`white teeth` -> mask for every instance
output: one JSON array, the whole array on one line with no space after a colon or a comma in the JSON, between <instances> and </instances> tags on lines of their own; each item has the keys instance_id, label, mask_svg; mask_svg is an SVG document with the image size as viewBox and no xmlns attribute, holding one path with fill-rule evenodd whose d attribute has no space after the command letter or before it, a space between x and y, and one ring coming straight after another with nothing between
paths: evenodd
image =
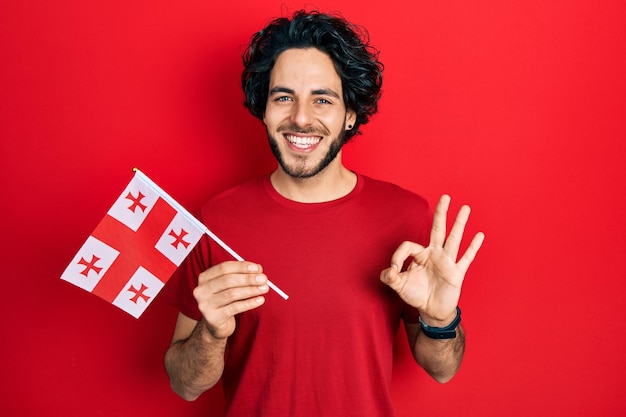
<instances>
[{"instance_id":1,"label":"white teeth","mask_svg":"<svg viewBox=\"0 0 626 417\"><path fill-rule=\"evenodd\" d=\"M286 138L291 144L299 148L305 149L314 145L320 142L321 138L319 137L302 137L291 135L287 135Z\"/></svg>"}]
</instances>

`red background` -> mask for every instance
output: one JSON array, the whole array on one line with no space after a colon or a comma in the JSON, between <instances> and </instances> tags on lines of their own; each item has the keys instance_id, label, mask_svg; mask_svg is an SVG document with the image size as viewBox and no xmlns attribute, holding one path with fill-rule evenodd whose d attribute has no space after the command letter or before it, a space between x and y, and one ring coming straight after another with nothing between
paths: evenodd
<instances>
[{"instance_id":1,"label":"red background","mask_svg":"<svg viewBox=\"0 0 626 417\"><path fill-rule=\"evenodd\" d=\"M465 363L455 379L443 387L431 381L410 359L403 342L399 346L393 393L399 416L419 415L438 416L616 416L625 414L624 318L626 207L624 168L626 146L626 11L622 1L416 1L365 6L361 0L320 0L315 4L323 10L340 10L350 20L367 26L387 68L380 112L344 152L347 165L366 174L395 182L424 195L433 205L443 191L452 194L455 212L462 201L473 205L470 232L485 231L488 239L468 275L461 301L468 341ZM219 416L222 404L219 388L188 404L171 393L161 361L172 332L176 312L158 298L139 321L58 277L131 177L131 167L138 166L193 212L214 192L274 167L262 126L244 110L239 85L240 53L250 34L273 17L303 5L293 1L152 1L62 2L6 0L0 13L0 178L2 188L3 281L0 412L8 416Z\"/></svg>"}]
</instances>

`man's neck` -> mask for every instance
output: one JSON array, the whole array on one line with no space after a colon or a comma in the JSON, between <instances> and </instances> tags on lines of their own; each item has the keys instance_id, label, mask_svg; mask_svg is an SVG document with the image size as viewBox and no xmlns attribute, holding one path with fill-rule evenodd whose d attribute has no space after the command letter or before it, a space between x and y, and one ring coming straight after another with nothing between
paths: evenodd
<instances>
[{"instance_id":1,"label":"man's neck","mask_svg":"<svg viewBox=\"0 0 626 417\"><path fill-rule=\"evenodd\" d=\"M317 203L335 200L345 196L351 192L356 185L357 179L356 175L341 164L341 163L328 165L324 170L312 177L308 178L294 178L283 171L280 167L270 175L271 182L276 191L284 197L293 201L307 203Z\"/></svg>"}]
</instances>

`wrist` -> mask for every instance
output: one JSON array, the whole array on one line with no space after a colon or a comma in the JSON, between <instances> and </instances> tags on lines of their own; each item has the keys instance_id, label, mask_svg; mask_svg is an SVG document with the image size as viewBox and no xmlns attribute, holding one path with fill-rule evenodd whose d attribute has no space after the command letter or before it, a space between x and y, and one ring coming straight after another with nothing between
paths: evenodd
<instances>
[{"instance_id":1,"label":"wrist","mask_svg":"<svg viewBox=\"0 0 626 417\"><path fill-rule=\"evenodd\" d=\"M214 330L210 326L207 321L203 317L198 324L199 329L201 337L207 342L215 344L220 343L225 343L229 337L219 337Z\"/></svg>"},{"instance_id":2,"label":"wrist","mask_svg":"<svg viewBox=\"0 0 626 417\"><path fill-rule=\"evenodd\" d=\"M432 324L434 322L429 322L424 320L420 314L419 320L419 324L423 334L427 337L433 339L451 339L456 337L456 330L459 325L461 321L461 310L457 305L455 313L456 313L454 318L446 324L439 326Z\"/></svg>"},{"instance_id":3,"label":"wrist","mask_svg":"<svg viewBox=\"0 0 626 417\"><path fill-rule=\"evenodd\" d=\"M457 315L457 310L455 309L452 313L442 318L440 318L426 314L423 314L420 310L419 317L421 322L430 327L442 328L448 326L456 319Z\"/></svg>"}]
</instances>

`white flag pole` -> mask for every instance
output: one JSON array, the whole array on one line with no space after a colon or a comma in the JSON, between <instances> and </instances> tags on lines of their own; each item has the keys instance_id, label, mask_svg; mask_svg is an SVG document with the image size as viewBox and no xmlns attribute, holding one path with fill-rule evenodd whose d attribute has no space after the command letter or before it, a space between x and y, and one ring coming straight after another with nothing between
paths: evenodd
<instances>
[{"instance_id":1,"label":"white flag pole","mask_svg":"<svg viewBox=\"0 0 626 417\"><path fill-rule=\"evenodd\" d=\"M198 220L192 215L181 205L142 172L137 168L133 168L134 173L145 183L153 189L157 193L168 203L175 208L184 215L186 219L192 223L195 227L203 231L208 228Z\"/></svg>"},{"instance_id":2,"label":"white flag pole","mask_svg":"<svg viewBox=\"0 0 626 417\"><path fill-rule=\"evenodd\" d=\"M235 258L239 261L244 261L244 259L212 232L207 228L205 227L204 232L220 246ZM278 287L269 280L267 282L268 286L280 295L284 299L286 300L290 297L285 293Z\"/></svg>"},{"instance_id":3,"label":"white flag pole","mask_svg":"<svg viewBox=\"0 0 626 417\"><path fill-rule=\"evenodd\" d=\"M199 229L204 231L208 236L237 260L240 261L244 261L244 259L212 232L202 223L192 215L182 206L155 183L137 168L133 168L134 173L144 182L156 192L167 202L178 210L182 214L193 224ZM280 295L283 299L287 300L290 297L278 287L269 280L267 282L268 286Z\"/></svg>"}]
</instances>

